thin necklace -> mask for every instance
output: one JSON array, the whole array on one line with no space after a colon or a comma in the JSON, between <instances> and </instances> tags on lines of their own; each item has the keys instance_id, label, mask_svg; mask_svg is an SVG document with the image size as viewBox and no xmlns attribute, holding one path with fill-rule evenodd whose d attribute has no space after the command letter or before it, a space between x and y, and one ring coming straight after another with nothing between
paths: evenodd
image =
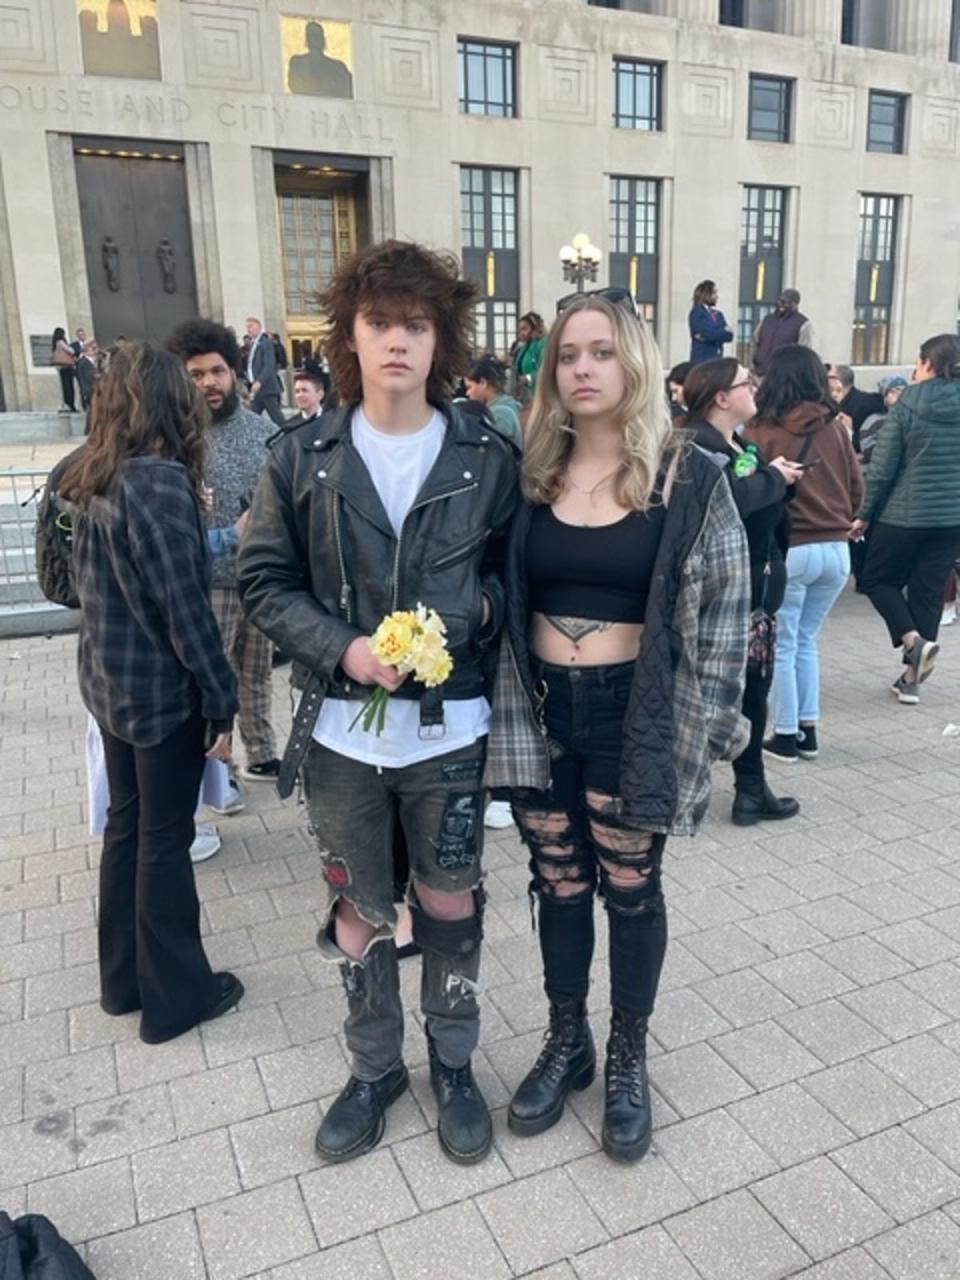
<instances>
[{"instance_id":1,"label":"thin necklace","mask_svg":"<svg viewBox=\"0 0 960 1280\"><path fill-rule=\"evenodd\" d=\"M619 472L623 464L619 464L617 468L600 479L593 487L586 489L577 484L568 469L565 479L570 486L578 492L586 496L591 497L608 481Z\"/></svg>"}]
</instances>

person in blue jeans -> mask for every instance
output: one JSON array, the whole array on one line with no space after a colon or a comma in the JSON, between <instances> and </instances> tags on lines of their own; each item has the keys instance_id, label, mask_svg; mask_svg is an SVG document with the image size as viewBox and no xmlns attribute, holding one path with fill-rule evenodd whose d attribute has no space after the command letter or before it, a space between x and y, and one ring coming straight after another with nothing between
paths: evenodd
<instances>
[{"instance_id":1,"label":"person in blue jeans","mask_svg":"<svg viewBox=\"0 0 960 1280\"><path fill-rule=\"evenodd\" d=\"M765 753L787 763L819 754L817 728L820 718L819 632L850 573L849 529L863 497L862 471L848 430L838 419L838 409L830 394L825 367L815 352L796 343L776 350L756 399L757 415L745 428L742 441L756 443L767 457L783 456L804 470L790 509L791 529L787 560L787 586L777 615L778 631L772 695L774 732L764 743Z\"/></svg>"}]
</instances>

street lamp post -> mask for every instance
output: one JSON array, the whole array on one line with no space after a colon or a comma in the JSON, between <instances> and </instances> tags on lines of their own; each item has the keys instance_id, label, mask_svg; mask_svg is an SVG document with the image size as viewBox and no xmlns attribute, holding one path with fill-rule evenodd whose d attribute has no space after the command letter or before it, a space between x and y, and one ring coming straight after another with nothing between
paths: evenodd
<instances>
[{"instance_id":1,"label":"street lamp post","mask_svg":"<svg viewBox=\"0 0 960 1280\"><path fill-rule=\"evenodd\" d=\"M583 293L585 281L593 282L597 280L599 266L602 256L601 250L591 243L589 236L585 233L581 232L574 236L572 242L562 247L559 255L561 260L564 280L575 284L577 293Z\"/></svg>"}]
</instances>

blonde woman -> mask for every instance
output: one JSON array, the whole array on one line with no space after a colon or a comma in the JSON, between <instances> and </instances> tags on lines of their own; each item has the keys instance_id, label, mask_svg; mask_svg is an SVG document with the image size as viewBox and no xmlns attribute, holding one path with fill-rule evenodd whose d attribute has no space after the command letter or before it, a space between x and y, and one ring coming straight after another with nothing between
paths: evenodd
<instances>
[{"instance_id":1,"label":"blonde woman","mask_svg":"<svg viewBox=\"0 0 960 1280\"><path fill-rule=\"evenodd\" d=\"M679 439L667 413L659 351L624 290L606 290L576 298L555 322L548 340L528 430L523 470L524 503L512 527L507 570L508 611L490 741L489 785L511 785L515 817L531 855L531 894L539 903L539 932L550 1015L544 1047L510 1104L508 1123L516 1134L537 1135L559 1120L570 1089L584 1089L595 1076L595 1050L585 1011L594 943L594 897L600 893L609 915L612 1016L605 1071L604 1149L613 1160L637 1161L650 1146L651 1122L646 1066L646 1035L668 939L660 867L667 834L693 834L708 807L711 759L734 757L746 742L746 726L740 715L749 609L749 575L743 527L718 461Z\"/></svg>"}]
</instances>

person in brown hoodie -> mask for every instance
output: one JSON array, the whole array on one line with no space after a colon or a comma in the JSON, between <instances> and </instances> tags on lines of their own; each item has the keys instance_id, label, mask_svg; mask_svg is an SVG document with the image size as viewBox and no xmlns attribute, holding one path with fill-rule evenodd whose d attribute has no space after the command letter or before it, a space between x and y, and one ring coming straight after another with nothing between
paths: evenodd
<instances>
[{"instance_id":1,"label":"person in brown hoodie","mask_svg":"<svg viewBox=\"0 0 960 1280\"><path fill-rule=\"evenodd\" d=\"M766 753L784 762L793 763L798 757L813 758L818 754L817 727L820 718L819 631L850 573L848 532L863 495L862 472L848 431L837 419L837 407L830 395L825 367L815 352L797 344L776 350L756 399L757 414L742 433L744 443L755 442L767 457L783 456L804 467L804 478L791 505L791 530L787 561L787 587L777 616L778 628L773 687L774 734L763 743Z\"/></svg>"}]
</instances>

